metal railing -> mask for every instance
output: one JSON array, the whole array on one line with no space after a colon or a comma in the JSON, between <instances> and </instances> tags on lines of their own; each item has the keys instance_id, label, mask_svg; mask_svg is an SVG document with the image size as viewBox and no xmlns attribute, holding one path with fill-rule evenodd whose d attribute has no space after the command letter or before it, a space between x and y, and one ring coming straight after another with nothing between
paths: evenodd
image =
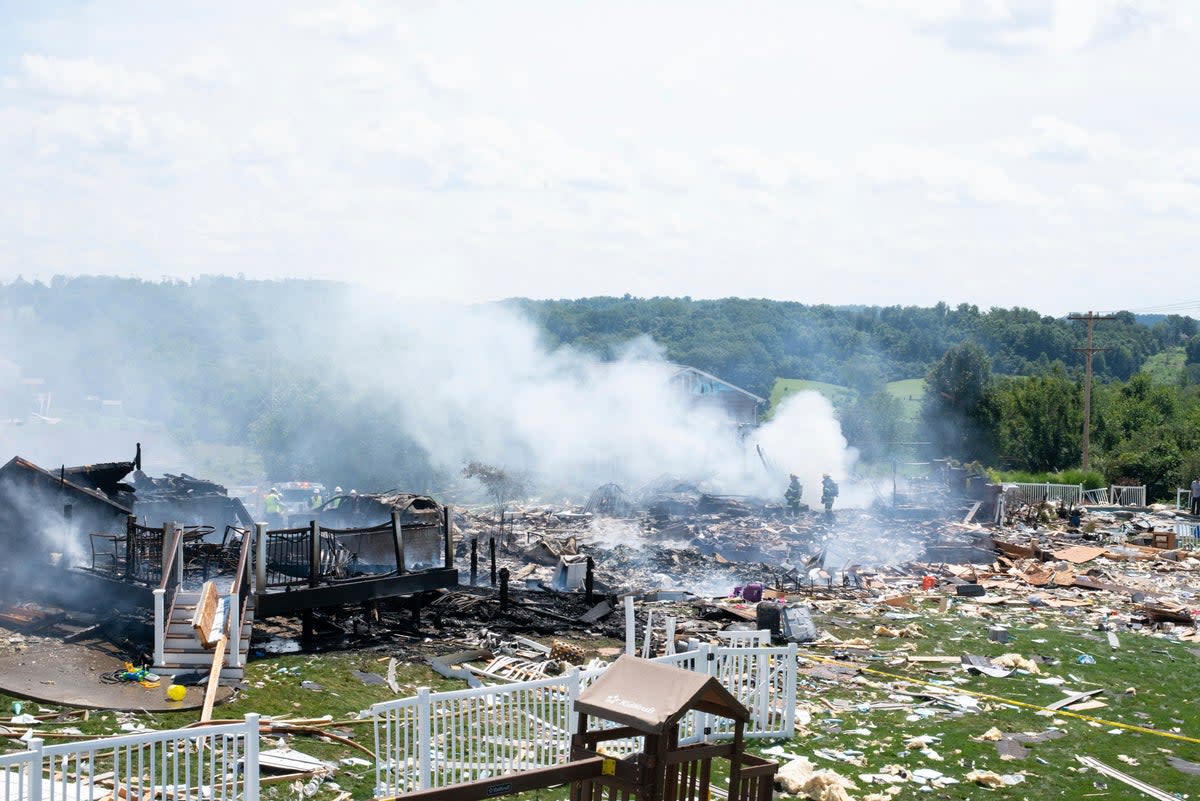
<instances>
[{"instance_id":1,"label":"metal railing","mask_svg":"<svg viewBox=\"0 0 1200 801\"><path fill-rule=\"evenodd\" d=\"M1174 528L1176 535L1176 547L1186 549L1193 550L1197 548L1200 535L1200 526L1188 523L1175 523Z\"/></svg>"},{"instance_id":2,"label":"metal railing","mask_svg":"<svg viewBox=\"0 0 1200 801\"><path fill-rule=\"evenodd\" d=\"M137 524L131 516L127 525L125 553L125 575L128 580L150 586L161 585L164 554L170 544L171 536L166 525L159 528L151 528Z\"/></svg>"},{"instance_id":3,"label":"metal railing","mask_svg":"<svg viewBox=\"0 0 1200 801\"><path fill-rule=\"evenodd\" d=\"M1146 506L1146 486L1120 486L1112 485L1109 490L1111 502L1115 505L1128 506Z\"/></svg>"},{"instance_id":4,"label":"metal railing","mask_svg":"<svg viewBox=\"0 0 1200 801\"><path fill-rule=\"evenodd\" d=\"M28 751L0 756L0 797L5 801L79 801L92 798L151 799L161 796L176 801L259 801L259 715L247 714L243 722L161 731L147 732L46 746L40 738L30 739Z\"/></svg>"},{"instance_id":5,"label":"metal railing","mask_svg":"<svg viewBox=\"0 0 1200 801\"><path fill-rule=\"evenodd\" d=\"M265 548L260 550L264 558L266 582L265 587L288 587L309 585L313 578L313 526L265 531ZM317 576L322 575L321 564L333 565L332 553L328 559L322 551L318 558ZM323 551L333 543L319 540Z\"/></svg>"},{"instance_id":6,"label":"metal railing","mask_svg":"<svg viewBox=\"0 0 1200 801\"><path fill-rule=\"evenodd\" d=\"M1109 505L1109 493L1108 488L1097 488L1097 489L1084 490L1082 503L1085 505Z\"/></svg>"},{"instance_id":7,"label":"metal railing","mask_svg":"<svg viewBox=\"0 0 1200 801\"><path fill-rule=\"evenodd\" d=\"M499 773L561 764L569 759L571 737L575 732L578 717L572 713L572 702L605 668L586 671L575 669L564 675L541 680L434 694L424 687L414 696L372 706L376 761L376 797L388 796L495 776ZM782 648L729 648L700 645L695 649L653 660L717 677L752 713L744 736L758 738L788 738L794 735L797 665L795 644ZM732 734L732 723L694 710L680 722L680 745ZM637 750L637 737L605 744L607 750L620 754Z\"/></svg>"},{"instance_id":8,"label":"metal railing","mask_svg":"<svg viewBox=\"0 0 1200 801\"><path fill-rule=\"evenodd\" d=\"M1082 484L1071 485L1044 483L1033 483L1013 482L1012 487L1009 491L1010 502L1030 503L1047 502L1062 502L1066 504L1079 504L1084 494Z\"/></svg>"},{"instance_id":9,"label":"metal railing","mask_svg":"<svg viewBox=\"0 0 1200 801\"><path fill-rule=\"evenodd\" d=\"M265 539L256 551L256 571L262 580L259 589L304 586L361 578L369 578L453 566L449 506L441 524L401 526L399 512L393 513L391 522L371 527L350 529L332 529L321 527L314 521L304 528L268 530L259 525L256 535Z\"/></svg>"}]
</instances>

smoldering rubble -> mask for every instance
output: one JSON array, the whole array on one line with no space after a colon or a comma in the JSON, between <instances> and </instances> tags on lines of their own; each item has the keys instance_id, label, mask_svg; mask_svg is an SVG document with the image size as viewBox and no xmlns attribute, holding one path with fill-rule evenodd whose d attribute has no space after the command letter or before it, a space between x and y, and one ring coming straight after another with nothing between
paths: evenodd
<instances>
[{"instance_id":1,"label":"smoldering rubble","mask_svg":"<svg viewBox=\"0 0 1200 801\"><path fill-rule=\"evenodd\" d=\"M689 484L677 481L646 497L629 498L609 487L586 504L518 504L499 514L488 506L455 511L456 560L461 586L438 594L423 614L400 601L382 603L371 609L327 610L321 617L324 647L403 648L417 660L441 652L481 649L490 654L505 642L526 657L548 658L548 653L513 644L520 638L570 638L623 640L627 635L624 605L632 598L638 651L658 653L691 640L712 641L727 631L770 629L777 640L788 639L787 620L823 619L829 610L853 608L879 615L880 636L911 636L912 628L884 615L906 605L913 594L938 594L953 600L962 613L1000 619L1013 609L1105 608L1109 623L1135 632L1186 639L1195 637L1195 620L1187 610L1200 586L1190 541L1173 535L1184 516L1172 509L1074 509L1045 504L1009 505L1007 522L984 522L990 513L974 501L946 494L920 513L881 504L873 508L792 514L780 505L708 494ZM806 627L809 636L792 635L791 639L831 647L846 645L829 631ZM296 635L287 623L272 621L267 644ZM672 644L663 623L673 620Z\"/></svg>"}]
</instances>

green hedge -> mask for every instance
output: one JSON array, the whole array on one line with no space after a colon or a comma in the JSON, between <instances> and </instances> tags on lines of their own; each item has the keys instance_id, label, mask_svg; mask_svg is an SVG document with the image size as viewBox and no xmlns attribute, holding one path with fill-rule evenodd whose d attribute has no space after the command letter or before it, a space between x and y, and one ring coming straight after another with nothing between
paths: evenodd
<instances>
[{"instance_id":1,"label":"green hedge","mask_svg":"<svg viewBox=\"0 0 1200 801\"><path fill-rule=\"evenodd\" d=\"M1104 476L1099 471L1091 470L1072 469L1054 473L1038 473L1019 471L1009 471L1005 472L993 470L988 471L990 478L996 482L1044 483L1072 485L1082 484L1085 489L1101 488L1109 486Z\"/></svg>"}]
</instances>

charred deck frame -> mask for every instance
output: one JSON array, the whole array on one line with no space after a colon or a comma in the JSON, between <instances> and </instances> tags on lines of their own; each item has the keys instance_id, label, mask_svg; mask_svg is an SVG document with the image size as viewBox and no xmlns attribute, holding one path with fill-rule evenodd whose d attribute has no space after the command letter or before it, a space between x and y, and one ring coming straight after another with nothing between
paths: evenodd
<instances>
[{"instance_id":1,"label":"charred deck frame","mask_svg":"<svg viewBox=\"0 0 1200 801\"><path fill-rule=\"evenodd\" d=\"M341 530L321 528L314 520L307 528L269 531L263 523L241 535L253 537L253 580L247 593L258 618L397 597L411 596L459 585L459 575L453 564L452 507L445 506L436 525L401 527L399 512L393 513L391 523L367 529ZM36 584L40 596L74 601L64 605L78 606L81 599L93 599L97 606L147 609L155 607L155 589L166 589L169 595L183 583L183 558L175 558L176 548L184 548L173 525L168 524L157 530L141 526L130 516L126 534L109 538L124 555L122 564L114 555L112 569L85 568L57 569L42 572ZM388 571L339 579L329 573L331 554L341 537L391 534L393 561ZM439 565L410 569L406 542L423 535L424 556L429 557L436 536ZM269 548L281 536L292 536L301 548L283 556ZM291 579L282 576L272 558L289 560L295 574Z\"/></svg>"}]
</instances>

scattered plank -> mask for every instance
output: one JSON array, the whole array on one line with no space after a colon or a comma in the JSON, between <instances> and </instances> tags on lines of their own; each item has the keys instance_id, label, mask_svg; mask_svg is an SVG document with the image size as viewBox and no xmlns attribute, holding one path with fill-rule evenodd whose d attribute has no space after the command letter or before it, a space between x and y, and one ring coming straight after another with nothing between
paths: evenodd
<instances>
[{"instance_id":1,"label":"scattered plank","mask_svg":"<svg viewBox=\"0 0 1200 801\"><path fill-rule=\"evenodd\" d=\"M1166 792L1144 782L1107 765L1091 757L1076 755L1076 759L1083 765L1140 791L1145 794L1160 801L1178 801L1177 796Z\"/></svg>"},{"instance_id":2,"label":"scattered plank","mask_svg":"<svg viewBox=\"0 0 1200 801\"><path fill-rule=\"evenodd\" d=\"M1178 770L1188 774L1200 776L1200 764L1187 761L1177 757L1171 756L1166 759L1170 765Z\"/></svg>"},{"instance_id":3,"label":"scattered plank","mask_svg":"<svg viewBox=\"0 0 1200 801\"><path fill-rule=\"evenodd\" d=\"M211 719L217 688L219 684L221 669L224 659L227 641L223 634L217 641L214 651L213 658L204 700L200 722L206 722Z\"/></svg>"},{"instance_id":4,"label":"scattered plank","mask_svg":"<svg viewBox=\"0 0 1200 801\"><path fill-rule=\"evenodd\" d=\"M1102 547L1096 547L1076 545L1071 547L1051 552L1055 558L1069 562L1073 564L1081 564L1097 558L1105 553L1106 549Z\"/></svg>"},{"instance_id":5,"label":"scattered plank","mask_svg":"<svg viewBox=\"0 0 1200 801\"><path fill-rule=\"evenodd\" d=\"M205 648L212 648L216 643L211 634L217 610L218 598L215 585L212 581L204 582L191 622L194 631L197 638Z\"/></svg>"},{"instance_id":6,"label":"scattered plank","mask_svg":"<svg viewBox=\"0 0 1200 801\"><path fill-rule=\"evenodd\" d=\"M1071 695L1055 703L1046 706L1046 709L1053 710L1058 710L1066 707L1089 699L1103 692L1103 687L1098 689L1091 690Z\"/></svg>"}]
</instances>

